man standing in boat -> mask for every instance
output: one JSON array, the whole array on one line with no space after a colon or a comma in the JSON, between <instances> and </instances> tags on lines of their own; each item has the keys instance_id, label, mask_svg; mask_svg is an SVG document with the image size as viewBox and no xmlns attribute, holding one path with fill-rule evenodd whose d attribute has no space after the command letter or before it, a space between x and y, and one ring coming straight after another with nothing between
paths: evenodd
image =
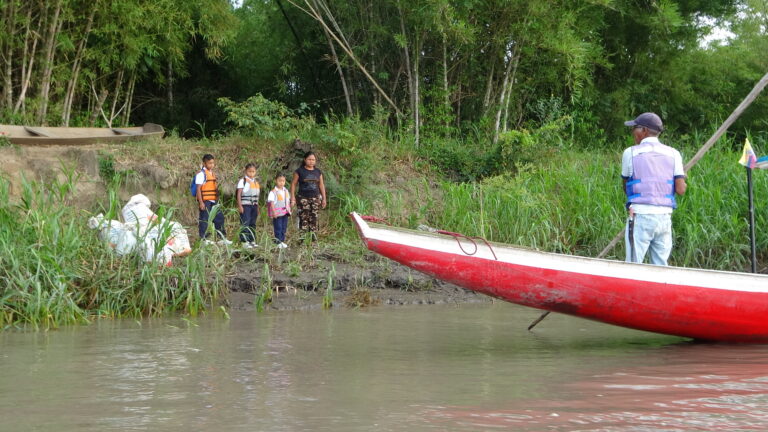
<instances>
[{"instance_id":1,"label":"man standing in boat","mask_svg":"<svg viewBox=\"0 0 768 432\"><path fill-rule=\"evenodd\" d=\"M624 151L622 158L622 176L624 188L627 198L627 207L629 214L625 236L627 248L625 261L642 263L646 254L650 249L650 260L652 264L666 266L672 247L672 226L671 215L676 206L675 195L683 195L687 189L682 159L679 151L660 142L658 136L663 130L662 119L654 113L648 112L624 123L632 128L632 134L635 144Z\"/></svg>"}]
</instances>

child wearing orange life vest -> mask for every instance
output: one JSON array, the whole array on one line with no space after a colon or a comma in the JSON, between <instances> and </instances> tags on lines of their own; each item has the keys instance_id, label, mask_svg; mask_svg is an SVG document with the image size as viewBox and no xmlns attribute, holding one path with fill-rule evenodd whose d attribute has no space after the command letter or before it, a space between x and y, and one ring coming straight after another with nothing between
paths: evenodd
<instances>
[{"instance_id":1,"label":"child wearing orange life vest","mask_svg":"<svg viewBox=\"0 0 768 432\"><path fill-rule=\"evenodd\" d=\"M240 238L244 248L249 249L259 246L255 243L255 234L256 220L258 216L258 202L260 191L259 183L255 180L256 172L256 166L252 163L248 163L244 169L244 177L239 180L236 189L236 194L238 210L240 214L241 227Z\"/></svg>"},{"instance_id":2,"label":"child wearing orange life vest","mask_svg":"<svg viewBox=\"0 0 768 432\"><path fill-rule=\"evenodd\" d=\"M195 177L196 191L196 198L199 209L199 231L200 239L208 243L212 243L207 238L211 213L215 213L213 220L215 230L221 238L220 243L231 244L231 241L226 239L226 233L224 225L224 216L222 210L217 205L219 198L217 179L213 170L215 166L214 156L210 154L205 154L202 159L203 165Z\"/></svg>"},{"instance_id":3,"label":"child wearing orange life vest","mask_svg":"<svg viewBox=\"0 0 768 432\"><path fill-rule=\"evenodd\" d=\"M269 193L267 200L268 216L273 220L273 224L275 240L279 248L283 249L288 247L285 241L285 237L287 229L291 206L291 195L285 187L286 179L284 175L278 174L275 178L276 187Z\"/></svg>"}]
</instances>

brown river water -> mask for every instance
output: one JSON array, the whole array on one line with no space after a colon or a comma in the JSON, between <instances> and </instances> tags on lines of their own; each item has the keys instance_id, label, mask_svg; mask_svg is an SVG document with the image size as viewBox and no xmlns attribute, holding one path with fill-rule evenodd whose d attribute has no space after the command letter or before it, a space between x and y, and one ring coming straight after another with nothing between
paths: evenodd
<instances>
[{"instance_id":1,"label":"brown river water","mask_svg":"<svg viewBox=\"0 0 768 432\"><path fill-rule=\"evenodd\" d=\"M0 431L421 431L699 431L768 430L768 347L700 344L677 338L630 330L560 315L552 315L530 332L525 329L539 311L499 302L485 305L381 307L364 310L277 312L232 312L229 321L219 314L188 320L177 318L109 321L45 332L6 331L0 334Z\"/></svg>"}]
</instances>

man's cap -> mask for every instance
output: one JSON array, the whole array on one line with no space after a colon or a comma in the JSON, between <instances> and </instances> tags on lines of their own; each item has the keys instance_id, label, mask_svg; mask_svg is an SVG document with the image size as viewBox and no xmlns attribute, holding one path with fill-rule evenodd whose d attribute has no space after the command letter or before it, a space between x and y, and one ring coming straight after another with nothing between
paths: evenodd
<instances>
[{"instance_id":1,"label":"man's cap","mask_svg":"<svg viewBox=\"0 0 768 432\"><path fill-rule=\"evenodd\" d=\"M637 126L641 126L659 132L663 131L663 124L661 118L657 114L650 112L646 112L638 116L633 120L626 121L624 124L632 127Z\"/></svg>"}]
</instances>

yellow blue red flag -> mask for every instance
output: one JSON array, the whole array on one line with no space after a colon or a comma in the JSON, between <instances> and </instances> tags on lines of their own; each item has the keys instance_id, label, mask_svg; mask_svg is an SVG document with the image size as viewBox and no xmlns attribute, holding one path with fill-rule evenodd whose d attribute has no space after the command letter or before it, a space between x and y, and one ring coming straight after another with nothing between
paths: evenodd
<instances>
[{"instance_id":1,"label":"yellow blue red flag","mask_svg":"<svg viewBox=\"0 0 768 432\"><path fill-rule=\"evenodd\" d=\"M739 161L740 164L751 169L754 169L757 163L757 158L748 139L745 139L745 142L743 150L742 155Z\"/></svg>"}]
</instances>

